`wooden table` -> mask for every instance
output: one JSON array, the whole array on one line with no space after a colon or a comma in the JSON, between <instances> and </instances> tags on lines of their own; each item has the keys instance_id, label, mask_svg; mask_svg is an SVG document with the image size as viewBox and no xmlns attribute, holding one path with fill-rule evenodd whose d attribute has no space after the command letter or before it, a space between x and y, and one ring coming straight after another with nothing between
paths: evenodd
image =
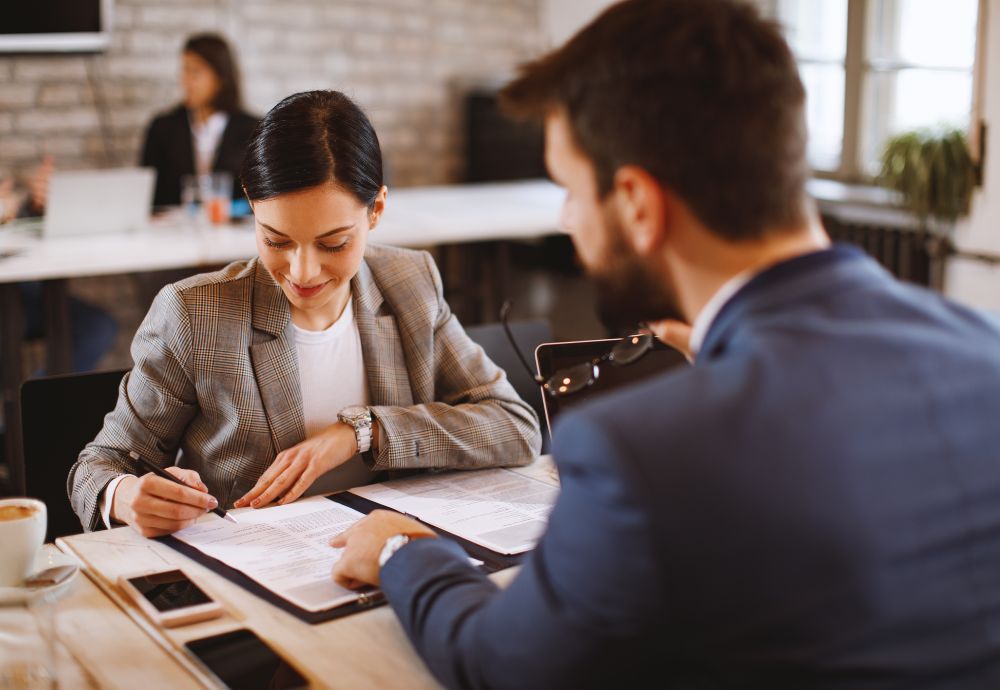
<instances>
[{"instance_id":1,"label":"wooden table","mask_svg":"<svg viewBox=\"0 0 1000 690\"><path fill-rule=\"evenodd\" d=\"M313 687L358 689L375 688L440 688L411 646L389 605L312 626L264 601L162 543L144 538L128 527L111 530L78 535L57 540L59 548L79 559L87 571L59 601L57 619L61 663L60 688L183 689L204 687L203 676L181 650L186 641L242 627L250 628L305 674ZM227 610L222 618L173 629L158 629L121 595L113 584L121 574L181 567ZM550 457L544 456L530 466L515 471L559 485ZM17 624L13 610L0 608L0 632ZM509 569L491 576L503 587L514 577L517 569Z\"/></svg>"},{"instance_id":2,"label":"wooden table","mask_svg":"<svg viewBox=\"0 0 1000 690\"><path fill-rule=\"evenodd\" d=\"M53 239L0 227L0 392L6 428L6 456L15 493L23 493L21 423L18 396L22 367L20 352L23 323L17 282L43 281L47 338L47 370L50 375L69 371L71 337L67 309L67 280L73 278L135 273L194 267L215 267L257 255L252 220L238 226L202 226L177 214L154 220L146 231L124 234L94 235ZM558 233L558 219L565 192L547 180L438 186L391 190L384 217L370 238L372 242L407 247L452 246L471 243L485 246L498 241L536 238ZM504 253L492 252L490 284L504 286L506 279ZM496 286L486 298L492 313L506 289Z\"/></svg>"}]
</instances>

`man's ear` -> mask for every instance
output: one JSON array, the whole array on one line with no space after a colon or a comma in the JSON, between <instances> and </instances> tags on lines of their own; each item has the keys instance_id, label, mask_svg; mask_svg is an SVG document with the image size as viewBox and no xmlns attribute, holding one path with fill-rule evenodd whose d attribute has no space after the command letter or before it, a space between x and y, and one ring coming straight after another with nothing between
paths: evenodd
<instances>
[{"instance_id":1,"label":"man's ear","mask_svg":"<svg viewBox=\"0 0 1000 690\"><path fill-rule=\"evenodd\" d=\"M614 184L618 217L625 236L636 253L641 256L655 250L663 240L667 225L668 198L662 186L650 173L638 166L630 165L619 168L615 173Z\"/></svg>"}]
</instances>

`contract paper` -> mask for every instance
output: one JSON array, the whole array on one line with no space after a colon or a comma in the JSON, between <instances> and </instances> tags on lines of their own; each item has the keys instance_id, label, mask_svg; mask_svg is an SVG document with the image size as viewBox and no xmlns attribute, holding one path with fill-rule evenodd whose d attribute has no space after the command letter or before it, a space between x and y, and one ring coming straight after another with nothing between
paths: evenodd
<instances>
[{"instance_id":1,"label":"contract paper","mask_svg":"<svg viewBox=\"0 0 1000 690\"><path fill-rule=\"evenodd\" d=\"M358 594L335 584L331 575L332 567L339 560L342 550L328 546L332 538L362 518L363 514L320 496L316 496L285 505L259 509L238 509L227 512L238 522L234 524L209 513L196 524L177 532L173 536L246 575L277 595L310 612L326 610L357 599Z\"/></svg>"},{"instance_id":2,"label":"contract paper","mask_svg":"<svg viewBox=\"0 0 1000 690\"><path fill-rule=\"evenodd\" d=\"M412 516L471 542L505 555L519 554L531 550L546 528L548 516L554 506L559 490L555 485L505 469L462 471L423 475L350 489L351 493Z\"/></svg>"}]
</instances>

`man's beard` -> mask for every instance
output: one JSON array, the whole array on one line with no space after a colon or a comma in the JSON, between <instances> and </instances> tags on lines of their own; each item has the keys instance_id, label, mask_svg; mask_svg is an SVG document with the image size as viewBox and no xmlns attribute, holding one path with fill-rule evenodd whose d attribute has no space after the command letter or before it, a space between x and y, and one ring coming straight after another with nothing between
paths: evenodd
<instances>
[{"instance_id":1,"label":"man's beard","mask_svg":"<svg viewBox=\"0 0 1000 690\"><path fill-rule=\"evenodd\" d=\"M597 315L610 334L621 335L635 332L637 326L642 323L670 318L684 321L678 307L675 296L668 284L666 276L653 272L634 252L625 240L623 231L613 212L606 210L604 214L604 224L607 238L601 265L586 268L597 289Z\"/></svg>"}]
</instances>

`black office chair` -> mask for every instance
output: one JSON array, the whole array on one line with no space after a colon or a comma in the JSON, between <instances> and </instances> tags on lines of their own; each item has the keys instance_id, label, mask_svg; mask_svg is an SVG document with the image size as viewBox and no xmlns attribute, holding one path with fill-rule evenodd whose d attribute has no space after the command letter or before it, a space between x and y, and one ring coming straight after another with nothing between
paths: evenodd
<instances>
[{"instance_id":1,"label":"black office chair","mask_svg":"<svg viewBox=\"0 0 1000 690\"><path fill-rule=\"evenodd\" d=\"M470 337L483 348L489 358L505 371L509 380L519 396L533 408L538 416L543 432L543 452L549 452L549 438L545 426L545 418L542 397L543 393L537 383L528 375L513 349L500 323L467 327L466 331ZM521 351L529 362L533 362L535 349L540 344L553 341L552 331L549 322L543 318L529 320L510 321L509 325Z\"/></svg>"},{"instance_id":2,"label":"black office chair","mask_svg":"<svg viewBox=\"0 0 1000 690\"><path fill-rule=\"evenodd\" d=\"M47 505L48 527L46 541L82 531L81 523L70 506L66 485L69 470L86 444L93 440L102 427L105 415L113 409L117 401L119 385L126 370L46 377L28 380L21 387L21 401L24 459L23 475L25 480L24 494L43 501Z\"/></svg>"}]
</instances>

